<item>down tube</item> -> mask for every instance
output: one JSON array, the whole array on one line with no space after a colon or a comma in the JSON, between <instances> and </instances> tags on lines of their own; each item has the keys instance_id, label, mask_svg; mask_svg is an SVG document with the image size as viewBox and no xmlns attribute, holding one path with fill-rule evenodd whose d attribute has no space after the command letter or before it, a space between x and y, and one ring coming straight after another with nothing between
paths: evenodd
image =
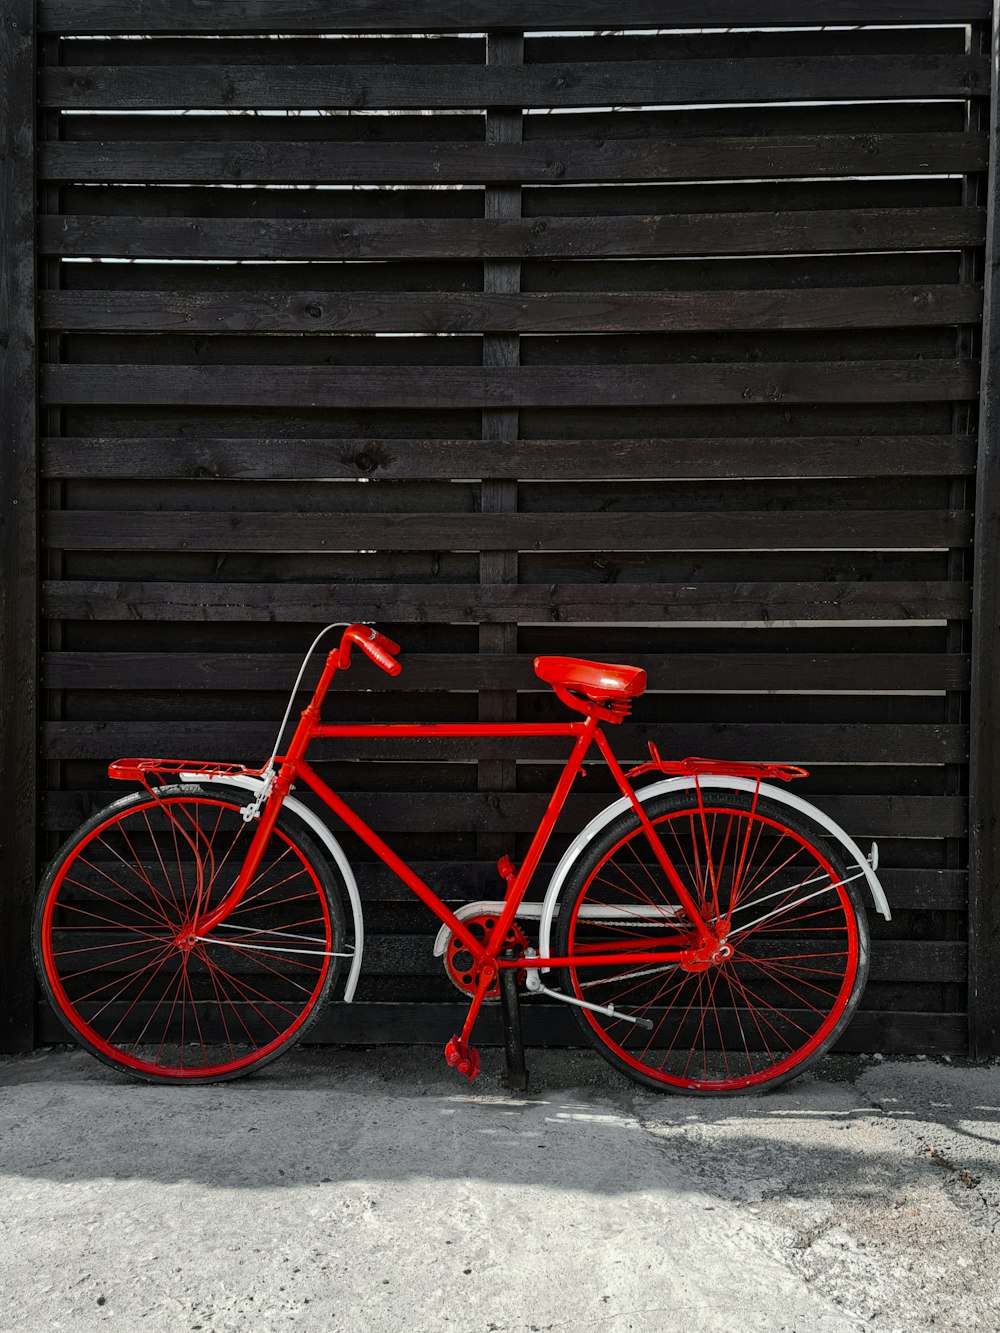
<instances>
[{"instance_id":1,"label":"down tube","mask_svg":"<svg viewBox=\"0 0 1000 1333\"><path fill-rule=\"evenodd\" d=\"M360 837L441 921L450 928L479 963L486 955L482 945L431 889L319 776L306 761L300 761L297 774L355 834Z\"/></svg>"}]
</instances>

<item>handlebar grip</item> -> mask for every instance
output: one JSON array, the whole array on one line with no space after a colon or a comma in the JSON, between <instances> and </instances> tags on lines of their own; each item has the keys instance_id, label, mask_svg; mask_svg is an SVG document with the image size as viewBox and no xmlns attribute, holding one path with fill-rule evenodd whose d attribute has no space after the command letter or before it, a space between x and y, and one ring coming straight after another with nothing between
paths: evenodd
<instances>
[{"instance_id":1,"label":"handlebar grip","mask_svg":"<svg viewBox=\"0 0 1000 1333\"><path fill-rule=\"evenodd\" d=\"M379 644L377 640L383 636L378 635L374 641L362 640L359 645L370 658L384 670L393 676L399 675L403 667L394 657Z\"/></svg>"},{"instance_id":2,"label":"handlebar grip","mask_svg":"<svg viewBox=\"0 0 1000 1333\"><path fill-rule=\"evenodd\" d=\"M398 655L401 650L400 645L396 643L380 632L375 631L374 636L372 641L383 649L388 653L394 656Z\"/></svg>"}]
</instances>

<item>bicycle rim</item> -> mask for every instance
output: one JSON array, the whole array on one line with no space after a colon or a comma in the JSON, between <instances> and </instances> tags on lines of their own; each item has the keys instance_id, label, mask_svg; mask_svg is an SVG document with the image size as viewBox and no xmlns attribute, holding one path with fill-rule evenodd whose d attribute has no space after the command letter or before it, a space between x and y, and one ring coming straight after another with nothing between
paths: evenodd
<instances>
[{"instance_id":1,"label":"bicycle rim","mask_svg":"<svg viewBox=\"0 0 1000 1333\"><path fill-rule=\"evenodd\" d=\"M48 994L63 1020L96 1056L140 1076L165 1081L211 1081L235 1076L272 1059L298 1038L322 1001L332 979L331 955L342 947L340 915L311 853L279 826L274 830L260 867L238 908L206 938L182 945L194 917L219 903L232 888L254 831L233 800L187 790L181 794L138 797L96 817L49 872L36 919L36 948Z\"/></svg>"},{"instance_id":2,"label":"bicycle rim","mask_svg":"<svg viewBox=\"0 0 1000 1333\"><path fill-rule=\"evenodd\" d=\"M620 1017L581 1009L579 1019L601 1052L631 1076L666 1089L721 1093L759 1089L785 1080L828 1048L847 1024L863 988L867 964L866 925L836 854L766 804L715 799L703 806L687 797L666 800L676 808L652 816L670 858L710 927L717 926L733 954L692 972L675 963L620 964L567 970L571 994L619 1010ZM627 820L584 864L575 896L568 894L560 933L566 953L647 950L697 944L639 825Z\"/></svg>"}]
</instances>

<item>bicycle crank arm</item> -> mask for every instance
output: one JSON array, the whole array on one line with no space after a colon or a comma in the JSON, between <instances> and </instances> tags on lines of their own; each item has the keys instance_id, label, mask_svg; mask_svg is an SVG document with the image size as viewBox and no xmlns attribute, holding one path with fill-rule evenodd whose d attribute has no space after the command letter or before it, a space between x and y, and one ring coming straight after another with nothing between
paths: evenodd
<instances>
[{"instance_id":1,"label":"bicycle crank arm","mask_svg":"<svg viewBox=\"0 0 1000 1333\"><path fill-rule=\"evenodd\" d=\"M533 994L543 994L559 1001L629 1022L651 1031L654 1026L653 1021L622 1012L611 1005L602 1005L582 1000L551 988L542 983L538 974L538 969L529 968L526 973L526 987Z\"/></svg>"}]
</instances>

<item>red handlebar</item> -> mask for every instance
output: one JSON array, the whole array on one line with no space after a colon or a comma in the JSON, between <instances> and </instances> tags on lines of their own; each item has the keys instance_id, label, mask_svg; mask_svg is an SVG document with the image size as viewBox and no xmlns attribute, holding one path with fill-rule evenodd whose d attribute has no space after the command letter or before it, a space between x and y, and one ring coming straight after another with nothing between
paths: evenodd
<instances>
[{"instance_id":1,"label":"red handlebar","mask_svg":"<svg viewBox=\"0 0 1000 1333\"><path fill-rule=\"evenodd\" d=\"M394 655L400 652L400 646L386 636L378 632L369 626L353 624L344 631L339 652L340 666L346 669L350 664L351 644L355 643L382 669L394 676L400 674L402 667Z\"/></svg>"}]
</instances>

